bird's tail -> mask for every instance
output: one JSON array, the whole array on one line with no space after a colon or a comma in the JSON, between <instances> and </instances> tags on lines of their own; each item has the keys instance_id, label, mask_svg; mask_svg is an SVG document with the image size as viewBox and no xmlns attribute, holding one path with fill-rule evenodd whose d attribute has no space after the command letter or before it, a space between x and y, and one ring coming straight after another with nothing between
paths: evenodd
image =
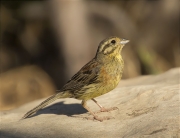
<instances>
[{"instance_id":1,"label":"bird's tail","mask_svg":"<svg viewBox=\"0 0 180 138\"><path fill-rule=\"evenodd\" d=\"M51 103L57 99L62 98L71 98L72 96L73 95L67 92L61 92L59 93L58 93L54 95L53 95L47 99L37 106L25 114L22 118L23 119L27 118L28 117L29 117L34 114L39 110L46 106L47 105Z\"/></svg>"}]
</instances>

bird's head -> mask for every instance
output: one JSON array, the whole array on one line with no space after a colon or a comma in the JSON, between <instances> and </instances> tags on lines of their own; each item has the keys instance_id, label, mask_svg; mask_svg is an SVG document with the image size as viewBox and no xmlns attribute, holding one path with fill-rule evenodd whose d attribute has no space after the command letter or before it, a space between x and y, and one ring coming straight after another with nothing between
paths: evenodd
<instances>
[{"instance_id":1,"label":"bird's head","mask_svg":"<svg viewBox=\"0 0 180 138\"><path fill-rule=\"evenodd\" d=\"M110 37L100 42L96 55L96 57L99 55L115 56L119 55L121 53L122 49L125 45L126 44L130 41L129 40L123 39L113 36L114 37Z\"/></svg>"}]
</instances>

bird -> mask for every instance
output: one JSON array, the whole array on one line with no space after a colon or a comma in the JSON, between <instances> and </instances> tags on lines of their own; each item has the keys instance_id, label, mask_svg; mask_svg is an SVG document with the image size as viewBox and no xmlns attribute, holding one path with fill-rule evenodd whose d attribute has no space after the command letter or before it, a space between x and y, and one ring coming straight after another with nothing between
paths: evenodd
<instances>
[{"instance_id":1,"label":"bird","mask_svg":"<svg viewBox=\"0 0 180 138\"><path fill-rule=\"evenodd\" d=\"M112 110L116 109L114 108L107 109L100 105L94 98L95 98L102 95L107 93L114 89L118 84L120 81L123 73L124 63L121 53L123 48L129 41L129 40L124 39L114 36L112 36L107 38L100 42L96 53L93 59L91 60L80 69L61 89L57 90L58 93L54 94L34 108L25 114L22 118L23 119L28 118L44 107L58 99L63 98L74 98L82 101L81 103L84 108L92 115L94 120L100 121L107 120L107 118L104 118L100 117L93 112L91 110L87 105L87 101L90 100L94 101L99 107L101 112L107 112L111 110Z\"/></svg>"}]
</instances>

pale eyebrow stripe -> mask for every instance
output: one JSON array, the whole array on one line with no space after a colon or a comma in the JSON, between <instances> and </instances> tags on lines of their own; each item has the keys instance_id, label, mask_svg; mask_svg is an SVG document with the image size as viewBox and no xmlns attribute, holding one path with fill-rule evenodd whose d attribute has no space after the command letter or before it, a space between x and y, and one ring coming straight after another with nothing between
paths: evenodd
<instances>
[{"instance_id":1,"label":"pale eyebrow stripe","mask_svg":"<svg viewBox=\"0 0 180 138\"><path fill-rule=\"evenodd\" d=\"M114 36L110 37L104 40L99 44L100 46L98 50L99 52L103 52L106 46L110 41L115 40L116 42L116 38L117 37ZM109 41L108 42L108 40L109 40Z\"/></svg>"},{"instance_id":2,"label":"pale eyebrow stripe","mask_svg":"<svg viewBox=\"0 0 180 138\"><path fill-rule=\"evenodd\" d=\"M99 50L101 53L104 49L105 46L106 48L107 43L108 42L104 41L100 43L101 46ZM105 44L105 42L106 42L106 43Z\"/></svg>"}]
</instances>

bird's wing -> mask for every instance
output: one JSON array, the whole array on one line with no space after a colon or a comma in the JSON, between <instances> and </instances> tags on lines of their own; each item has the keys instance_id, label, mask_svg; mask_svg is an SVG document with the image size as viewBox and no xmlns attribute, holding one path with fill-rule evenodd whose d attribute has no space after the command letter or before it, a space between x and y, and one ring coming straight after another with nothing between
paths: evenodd
<instances>
[{"instance_id":1,"label":"bird's wing","mask_svg":"<svg viewBox=\"0 0 180 138\"><path fill-rule=\"evenodd\" d=\"M80 69L69 81L65 84L61 90L64 91L71 91L73 92L74 90L78 90L85 86L93 83L97 83L98 82L97 77L98 79L99 69L99 63L95 60L93 59Z\"/></svg>"}]
</instances>

